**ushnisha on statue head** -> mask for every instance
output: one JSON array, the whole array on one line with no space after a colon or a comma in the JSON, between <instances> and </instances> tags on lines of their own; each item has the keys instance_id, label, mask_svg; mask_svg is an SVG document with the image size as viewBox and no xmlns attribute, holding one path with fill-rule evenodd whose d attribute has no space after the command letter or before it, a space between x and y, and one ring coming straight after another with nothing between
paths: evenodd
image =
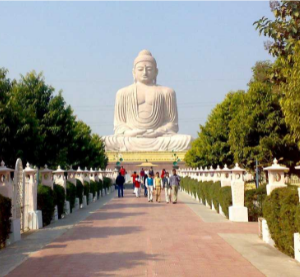
<instances>
[{"instance_id":1,"label":"ushnisha on statue head","mask_svg":"<svg viewBox=\"0 0 300 277\"><path fill-rule=\"evenodd\" d=\"M157 80L158 71L157 64L155 59L152 55L150 51L146 50L142 50L142 52L141 50L136 58L135 58L133 66L133 73L134 83L140 83L146 85L156 85L156 78Z\"/></svg>"}]
</instances>

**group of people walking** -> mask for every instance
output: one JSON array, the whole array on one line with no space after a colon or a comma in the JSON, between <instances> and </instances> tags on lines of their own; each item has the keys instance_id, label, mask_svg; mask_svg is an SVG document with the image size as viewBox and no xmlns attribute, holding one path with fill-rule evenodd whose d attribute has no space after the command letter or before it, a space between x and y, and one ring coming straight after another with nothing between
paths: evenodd
<instances>
[{"instance_id":1,"label":"group of people walking","mask_svg":"<svg viewBox=\"0 0 300 277\"><path fill-rule=\"evenodd\" d=\"M161 173L161 174L157 171L155 175L152 166L149 171L142 169L139 175L135 172L131 175L132 179L134 193L136 197L140 197L142 186L144 189L144 196L148 198L148 202L153 202L154 194L156 202L161 203L161 194L164 189L165 195L165 199L166 203L171 203L176 204L177 200L178 188L180 184L180 178L177 174L175 169L173 168L171 176L164 168ZM118 197L123 197L123 185L125 182L125 177L122 173L126 172L123 167L120 168L119 175L116 180L116 183L118 187Z\"/></svg>"}]
</instances>

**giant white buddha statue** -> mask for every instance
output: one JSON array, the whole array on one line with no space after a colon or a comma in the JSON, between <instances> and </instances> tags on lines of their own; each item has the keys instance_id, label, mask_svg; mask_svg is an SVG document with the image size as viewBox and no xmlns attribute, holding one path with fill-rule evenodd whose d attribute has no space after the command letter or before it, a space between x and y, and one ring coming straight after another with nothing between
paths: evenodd
<instances>
[{"instance_id":1,"label":"giant white buddha statue","mask_svg":"<svg viewBox=\"0 0 300 277\"><path fill-rule=\"evenodd\" d=\"M143 49L139 54L134 61L133 70L134 83L127 87L121 89L117 92L115 105L114 124L114 135L104 137L106 147L106 151L184 151L189 149L192 139L191 135L178 134L178 115L175 90L162 86L156 84L158 70L156 61L149 51Z\"/></svg>"}]
</instances>

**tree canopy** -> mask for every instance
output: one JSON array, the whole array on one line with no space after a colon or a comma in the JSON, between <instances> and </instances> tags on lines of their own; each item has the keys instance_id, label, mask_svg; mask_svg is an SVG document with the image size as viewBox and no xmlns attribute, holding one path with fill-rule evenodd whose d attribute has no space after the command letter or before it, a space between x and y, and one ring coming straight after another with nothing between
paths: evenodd
<instances>
[{"instance_id":1,"label":"tree canopy","mask_svg":"<svg viewBox=\"0 0 300 277\"><path fill-rule=\"evenodd\" d=\"M290 138L289 128L287 127L280 103L281 96L273 91L273 86L268 77L269 71L272 66L271 62L257 62L252 69L253 75L249 83L249 88L247 92L240 91L228 93L222 103L217 105L209 116L205 125L200 127L200 131L197 139L193 142L192 147L185 156L185 160L187 164L194 167L226 164L232 167L236 161L248 169L254 169L256 159L263 165L270 164L275 157L280 158L282 162L289 166L294 165L300 158L300 154L295 143Z\"/></svg>"},{"instance_id":2,"label":"tree canopy","mask_svg":"<svg viewBox=\"0 0 300 277\"><path fill-rule=\"evenodd\" d=\"M20 80L10 80L7 76L8 71L2 68L0 71L0 128L1 134L0 141L0 158L5 160L6 164L13 166L15 161L18 157L25 161L40 167L46 164L53 167L60 165L64 167L68 167L72 165L81 166L106 168L107 160L104 149L104 143L98 135L92 133L90 128L83 121L77 121L71 106L66 104L61 91L54 95L55 89L46 83L42 73L37 74L33 71L20 78Z\"/></svg>"}]
</instances>

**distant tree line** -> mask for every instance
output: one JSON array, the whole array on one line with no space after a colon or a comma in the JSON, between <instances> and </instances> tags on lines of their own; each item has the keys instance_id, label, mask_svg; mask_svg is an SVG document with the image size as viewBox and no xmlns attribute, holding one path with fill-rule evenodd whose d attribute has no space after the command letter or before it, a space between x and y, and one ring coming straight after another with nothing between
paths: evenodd
<instances>
[{"instance_id":1,"label":"distant tree line","mask_svg":"<svg viewBox=\"0 0 300 277\"><path fill-rule=\"evenodd\" d=\"M108 160L105 154L104 144L100 136L92 133L91 128L82 121L77 120L70 105L66 104L61 91L54 95L55 89L51 86L46 84L43 75L33 71L20 78L20 80L10 80L7 76L8 72L5 68L0 68L0 159L5 161L8 166L13 167L17 158L21 158L24 162L28 162L39 167L43 167L46 163L49 167L56 167L58 164L65 168L72 166L81 166L105 168Z\"/></svg>"},{"instance_id":2,"label":"distant tree line","mask_svg":"<svg viewBox=\"0 0 300 277\"><path fill-rule=\"evenodd\" d=\"M248 85L248 91L229 92L223 102L213 109L205 124L200 126L198 137L193 143L191 148L185 156L185 160L188 165L195 167L226 164L232 166L236 161L248 169L254 170L256 158L260 165L264 166L271 163L274 158L280 159L280 163L293 167L300 159L300 53L300 1L271 1L270 6L275 16L275 20L270 20L264 17L254 23L260 34L270 37L271 41L266 42L265 46L269 53L276 58L275 62L263 61L257 62L252 69L253 75Z\"/></svg>"}]
</instances>

